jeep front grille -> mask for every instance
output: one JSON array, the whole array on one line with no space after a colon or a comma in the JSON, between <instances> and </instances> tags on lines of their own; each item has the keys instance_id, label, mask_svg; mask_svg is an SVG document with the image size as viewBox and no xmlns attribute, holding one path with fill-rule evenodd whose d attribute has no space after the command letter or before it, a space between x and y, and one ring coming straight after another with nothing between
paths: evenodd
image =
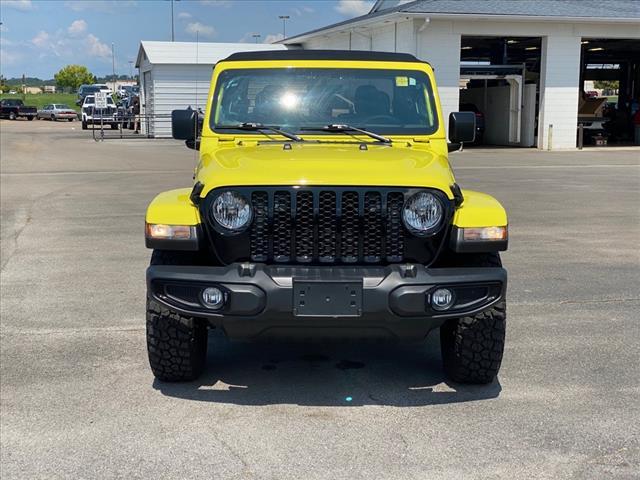
<instances>
[{"instance_id":1,"label":"jeep front grille","mask_svg":"<svg viewBox=\"0 0 640 480\"><path fill-rule=\"evenodd\" d=\"M404 198L404 192L393 191L383 192L373 191L293 189L251 192L254 216L250 231L250 259L257 262L296 263L342 263L351 264L364 263L399 262L403 260L404 236L401 214Z\"/></svg>"},{"instance_id":2,"label":"jeep front grille","mask_svg":"<svg viewBox=\"0 0 640 480\"><path fill-rule=\"evenodd\" d=\"M213 260L224 265L236 262L256 262L270 264L335 265L358 265L387 264L406 262L428 265L434 262L447 237L448 227L428 237L415 236L405 228L402 218L402 210L405 200L424 188L414 187L275 186L242 187L223 187L211 190L199 207L209 237ZM253 216L250 226L241 232L231 233L221 228L211 216L212 204L219 191L232 189L251 201ZM449 226L454 204L440 191L431 189L445 204L445 225Z\"/></svg>"}]
</instances>

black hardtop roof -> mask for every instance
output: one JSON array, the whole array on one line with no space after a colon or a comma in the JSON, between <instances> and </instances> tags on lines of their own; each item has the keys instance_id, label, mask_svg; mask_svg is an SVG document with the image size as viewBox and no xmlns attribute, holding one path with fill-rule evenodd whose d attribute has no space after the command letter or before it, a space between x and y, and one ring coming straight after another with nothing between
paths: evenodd
<instances>
[{"instance_id":1,"label":"black hardtop roof","mask_svg":"<svg viewBox=\"0 0 640 480\"><path fill-rule=\"evenodd\" d=\"M348 61L371 61L406 62L427 63L420 60L411 54L403 53L349 50L313 50L291 49L289 50L259 51L234 53L222 61L282 60L325 60Z\"/></svg>"}]
</instances>

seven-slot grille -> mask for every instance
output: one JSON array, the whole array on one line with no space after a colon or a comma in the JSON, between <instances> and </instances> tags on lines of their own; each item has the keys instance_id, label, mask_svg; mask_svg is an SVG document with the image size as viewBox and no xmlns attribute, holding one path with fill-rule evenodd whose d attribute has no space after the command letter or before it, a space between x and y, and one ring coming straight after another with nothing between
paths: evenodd
<instances>
[{"instance_id":1,"label":"seven-slot grille","mask_svg":"<svg viewBox=\"0 0 640 480\"><path fill-rule=\"evenodd\" d=\"M296 263L338 263L355 264L359 263L402 262L404 257L404 231L401 217L405 194L401 191L376 191L340 189L333 190L284 188L286 189L256 190L250 194L254 217L250 230L250 259L257 262Z\"/></svg>"}]
</instances>

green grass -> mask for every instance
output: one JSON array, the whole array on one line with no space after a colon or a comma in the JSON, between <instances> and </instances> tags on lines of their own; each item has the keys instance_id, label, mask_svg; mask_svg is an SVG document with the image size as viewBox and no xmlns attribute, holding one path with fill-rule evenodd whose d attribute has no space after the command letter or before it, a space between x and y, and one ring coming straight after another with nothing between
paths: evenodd
<instances>
[{"instance_id":1,"label":"green grass","mask_svg":"<svg viewBox=\"0 0 640 480\"><path fill-rule=\"evenodd\" d=\"M76 106L77 94L55 93L57 94L27 94L23 95L19 94L13 95L3 94L1 98L5 99L23 99L23 100L27 106L35 106L40 109L49 104L65 104L79 112L81 107Z\"/></svg>"}]
</instances>

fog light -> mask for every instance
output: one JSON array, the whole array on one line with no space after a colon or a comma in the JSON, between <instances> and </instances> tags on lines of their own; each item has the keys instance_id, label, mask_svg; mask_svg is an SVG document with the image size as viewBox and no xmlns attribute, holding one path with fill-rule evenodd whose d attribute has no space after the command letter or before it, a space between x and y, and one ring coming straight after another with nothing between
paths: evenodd
<instances>
[{"instance_id":1,"label":"fog light","mask_svg":"<svg viewBox=\"0 0 640 480\"><path fill-rule=\"evenodd\" d=\"M433 309L436 310L441 311L449 309L454 303L454 296L452 291L446 288L440 288L431 293L431 304Z\"/></svg>"},{"instance_id":2,"label":"fog light","mask_svg":"<svg viewBox=\"0 0 640 480\"><path fill-rule=\"evenodd\" d=\"M214 287L208 287L203 290L201 294L202 301L205 306L212 309L217 309L221 308L224 302L224 294L221 289Z\"/></svg>"}]
</instances>

